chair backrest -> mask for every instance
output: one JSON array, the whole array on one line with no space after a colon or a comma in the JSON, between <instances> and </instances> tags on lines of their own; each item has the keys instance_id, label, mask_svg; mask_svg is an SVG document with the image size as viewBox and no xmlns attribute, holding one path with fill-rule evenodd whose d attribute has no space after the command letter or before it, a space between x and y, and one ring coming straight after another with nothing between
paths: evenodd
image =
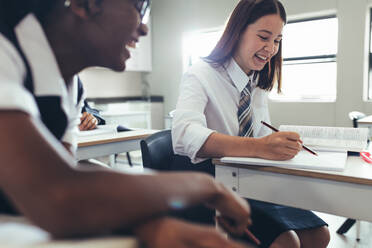
<instances>
[{"instance_id":1,"label":"chair backrest","mask_svg":"<svg viewBox=\"0 0 372 248\"><path fill-rule=\"evenodd\" d=\"M150 168L156 170L170 170L171 163L174 155L172 144L171 131L170 129L166 129L151 135L145 139L140 141L142 156L143 166L146 168Z\"/></svg>"},{"instance_id":2,"label":"chair backrest","mask_svg":"<svg viewBox=\"0 0 372 248\"><path fill-rule=\"evenodd\" d=\"M353 112L349 112L349 117L353 122L353 127L356 128L358 127L358 123L357 121L362 118L366 116L364 113L356 111L351 111Z\"/></svg>"}]
</instances>

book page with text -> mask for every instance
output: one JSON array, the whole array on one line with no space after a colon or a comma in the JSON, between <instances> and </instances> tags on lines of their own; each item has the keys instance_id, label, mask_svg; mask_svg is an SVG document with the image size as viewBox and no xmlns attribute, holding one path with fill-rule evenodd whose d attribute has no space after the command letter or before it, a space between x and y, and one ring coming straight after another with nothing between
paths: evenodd
<instances>
[{"instance_id":1,"label":"book page with text","mask_svg":"<svg viewBox=\"0 0 372 248\"><path fill-rule=\"evenodd\" d=\"M340 150L356 151L360 151L366 148L367 144L369 130L366 128L356 128L334 127L307 126L281 125L279 128L280 131L291 131L299 133L305 145L320 149L323 148L329 149L334 148L340 148Z\"/></svg>"}]
</instances>

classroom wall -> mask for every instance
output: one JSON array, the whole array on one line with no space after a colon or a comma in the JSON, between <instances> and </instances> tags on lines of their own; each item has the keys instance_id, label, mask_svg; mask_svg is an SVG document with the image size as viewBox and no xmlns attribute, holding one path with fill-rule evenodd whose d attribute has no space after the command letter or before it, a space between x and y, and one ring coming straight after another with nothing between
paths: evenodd
<instances>
[{"instance_id":1,"label":"classroom wall","mask_svg":"<svg viewBox=\"0 0 372 248\"><path fill-rule=\"evenodd\" d=\"M367 63L366 53L368 46L365 30L368 29L367 22L368 6L372 6L372 0L282 0L287 10L289 18L307 17L327 13L336 13L339 19L339 39L337 60L338 64L337 83L337 101L332 103L288 103L270 102L270 109L272 121L275 125L286 123L308 125L351 126L351 122L347 116L348 112L355 110L362 111L368 114L372 114L372 106L370 102L363 101L363 89L366 78L365 74ZM165 95L165 113L174 109L177 101L180 79L182 75L182 38L184 33L196 30L212 28L222 26L238 0L155 0L152 9L153 45L153 71L147 77L150 83L152 94Z\"/></svg>"}]
</instances>

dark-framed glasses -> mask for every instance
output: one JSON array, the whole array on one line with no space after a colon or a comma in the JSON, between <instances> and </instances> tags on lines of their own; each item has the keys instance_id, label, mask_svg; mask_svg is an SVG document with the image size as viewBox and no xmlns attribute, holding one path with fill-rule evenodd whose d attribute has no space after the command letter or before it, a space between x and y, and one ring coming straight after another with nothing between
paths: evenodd
<instances>
[{"instance_id":1,"label":"dark-framed glasses","mask_svg":"<svg viewBox=\"0 0 372 248\"><path fill-rule=\"evenodd\" d=\"M150 9L150 0L137 0L135 6L138 11L139 12L142 23L147 23L149 15Z\"/></svg>"}]
</instances>

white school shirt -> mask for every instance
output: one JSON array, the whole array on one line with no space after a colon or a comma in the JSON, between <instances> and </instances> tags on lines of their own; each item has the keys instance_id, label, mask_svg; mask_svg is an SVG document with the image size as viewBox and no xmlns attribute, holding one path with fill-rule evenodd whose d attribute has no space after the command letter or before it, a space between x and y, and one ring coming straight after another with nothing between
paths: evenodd
<instances>
[{"instance_id":1,"label":"white school shirt","mask_svg":"<svg viewBox=\"0 0 372 248\"><path fill-rule=\"evenodd\" d=\"M62 108L66 114L68 121L68 125L62 140L70 144L76 149L77 143L76 139L78 128L76 124L79 117L79 109L74 98L77 97L75 92L77 88L76 82L72 83L69 88L67 88L58 66L57 62L47 39L41 26L37 19L33 14L28 14L15 28L15 32L21 48L25 55L29 63L33 78L34 90L34 94L38 96L60 96ZM9 40L0 33L0 110L18 110L26 113L33 117L40 119L40 113L36 102L32 95L24 86L24 82L26 75L26 68L22 59L17 50Z\"/></svg>"},{"instance_id":2,"label":"white school shirt","mask_svg":"<svg viewBox=\"0 0 372 248\"><path fill-rule=\"evenodd\" d=\"M248 82L249 78L239 66L233 58L222 67L216 68L204 61L200 60L190 68L188 72L184 74L180 87L180 94L174 114L172 125L172 138L174 153L190 157L193 163L201 162L206 159L196 157L196 155L209 136L214 132L235 136L239 134L238 110L239 102L241 93ZM257 82L253 82L252 89L251 104L253 112L253 137L261 137L272 133L272 131L261 124L261 120L270 123L268 108L268 92L256 87Z\"/></svg>"}]
</instances>

